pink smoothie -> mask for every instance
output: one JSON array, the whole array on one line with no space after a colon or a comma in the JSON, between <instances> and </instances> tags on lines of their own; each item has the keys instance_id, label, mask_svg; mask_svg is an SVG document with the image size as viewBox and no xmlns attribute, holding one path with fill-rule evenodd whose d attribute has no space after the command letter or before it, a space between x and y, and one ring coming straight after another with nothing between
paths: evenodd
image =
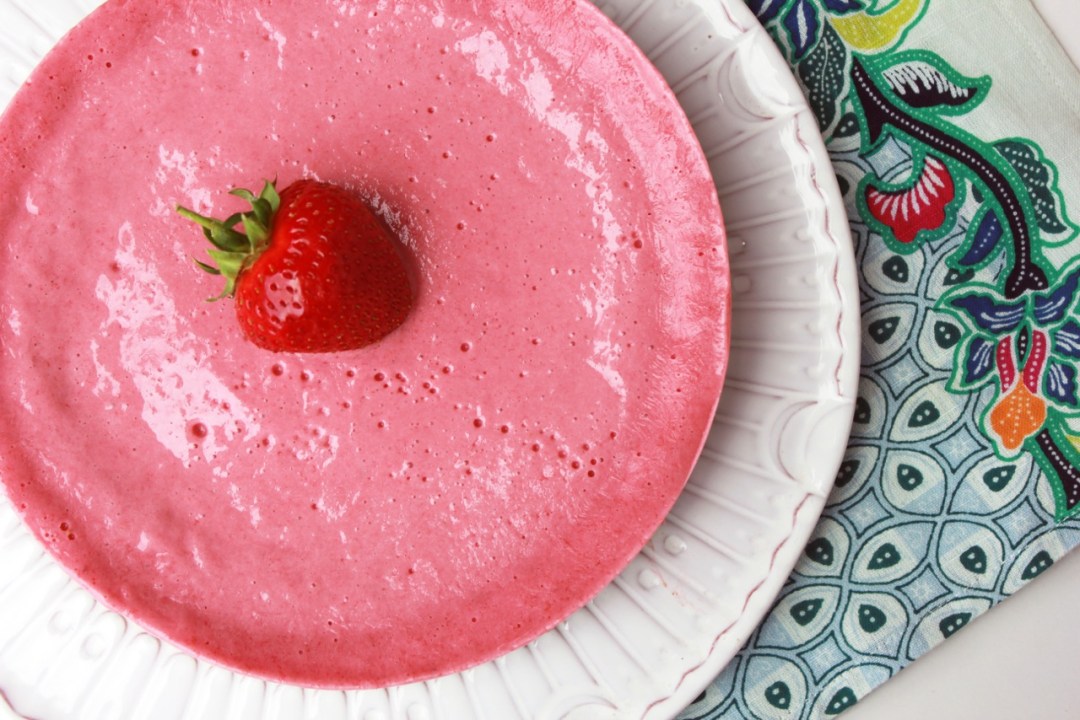
<instances>
[{"instance_id":1,"label":"pink smoothie","mask_svg":"<svg viewBox=\"0 0 1080 720\"><path fill-rule=\"evenodd\" d=\"M459 670L526 643L587 602L640 550L681 491L710 424L726 364L728 285L723 228L709 169L687 121L662 80L626 37L585 1L433 2L189 0L113 0L74 31L40 66L0 123L0 472L10 498L47 548L104 602L199 655L265 677L323 687L382 686ZM226 190L277 177L281 188L302 175L344 184L365 198L398 233L416 269L416 306L404 325L375 347L332 355L274 355L242 341L230 301L207 303L221 283L194 267L206 242L174 209L178 203L222 217L242 204Z\"/></svg>"}]
</instances>

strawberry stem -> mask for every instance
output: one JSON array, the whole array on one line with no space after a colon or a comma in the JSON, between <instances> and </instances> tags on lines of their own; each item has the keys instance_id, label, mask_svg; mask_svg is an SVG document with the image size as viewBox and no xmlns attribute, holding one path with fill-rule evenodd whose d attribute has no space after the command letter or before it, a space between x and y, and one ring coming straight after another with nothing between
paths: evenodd
<instances>
[{"instance_id":1,"label":"strawberry stem","mask_svg":"<svg viewBox=\"0 0 1080 720\"><path fill-rule=\"evenodd\" d=\"M249 211L234 214L223 220L204 216L182 206L177 207L178 214L202 227L205 236L213 247L206 249L215 265L195 260L195 264L207 273L225 277L225 287L222 293L209 300L213 301L234 295L237 277L249 267L267 247L272 220L280 205L280 197L273 182L267 180L258 196L246 189L240 188L234 189L229 193L248 201L253 208ZM236 229L239 224L243 231Z\"/></svg>"}]
</instances>

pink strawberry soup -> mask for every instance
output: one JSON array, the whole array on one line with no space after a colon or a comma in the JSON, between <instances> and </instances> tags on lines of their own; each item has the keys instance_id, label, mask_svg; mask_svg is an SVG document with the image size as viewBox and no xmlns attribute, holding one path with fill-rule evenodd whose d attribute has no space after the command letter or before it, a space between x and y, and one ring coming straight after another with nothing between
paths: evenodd
<instances>
[{"instance_id":1,"label":"pink strawberry soup","mask_svg":"<svg viewBox=\"0 0 1080 720\"><path fill-rule=\"evenodd\" d=\"M0 122L0 469L8 497L48 550L106 604L204 658L263 677L318 687L383 686L457 671L518 647L556 624L602 589L645 544L681 491L710 426L726 365L729 294L724 232L709 169L688 122L660 77L627 38L585 1L432 2L187 0L112 0L73 31L40 65ZM276 355L242 340L230 300L209 303L221 282L195 268L206 244L198 230L174 212L178 203L221 218L243 205L226 191L277 177L281 188L303 175L343 184L362 196L399 235L415 269L415 307L404 325L374 347L331 355Z\"/></svg>"}]
</instances>

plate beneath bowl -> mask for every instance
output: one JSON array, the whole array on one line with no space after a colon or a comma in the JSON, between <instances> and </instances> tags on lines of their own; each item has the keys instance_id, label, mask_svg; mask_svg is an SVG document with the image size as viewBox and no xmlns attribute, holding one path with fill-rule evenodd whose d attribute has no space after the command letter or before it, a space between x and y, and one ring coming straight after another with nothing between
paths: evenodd
<instances>
[{"instance_id":1,"label":"plate beneath bowl","mask_svg":"<svg viewBox=\"0 0 1080 720\"><path fill-rule=\"evenodd\" d=\"M99 604L60 568L25 530L6 499L0 501L0 690L20 713L43 720L79 718L403 718L666 718L688 705L739 649L773 601L816 523L846 445L858 377L858 297L854 262L843 207L819 133L790 71L752 15L739 0L689 0L672 4L646 0L596 2L643 48L674 88L711 162L727 224L734 293L730 366L715 425L687 489L652 541L619 577L582 610L528 646L480 667L431 681L378 691L314 691L245 677L206 663L156 639ZM55 1L46 8L15 0L0 0L0 61L3 102L56 39L98 2Z\"/></svg>"}]
</instances>

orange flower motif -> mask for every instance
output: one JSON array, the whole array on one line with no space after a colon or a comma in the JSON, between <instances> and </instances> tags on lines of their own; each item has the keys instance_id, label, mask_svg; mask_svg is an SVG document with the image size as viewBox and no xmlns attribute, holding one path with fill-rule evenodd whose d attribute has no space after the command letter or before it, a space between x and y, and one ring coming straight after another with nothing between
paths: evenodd
<instances>
[{"instance_id":1,"label":"orange flower motif","mask_svg":"<svg viewBox=\"0 0 1080 720\"><path fill-rule=\"evenodd\" d=\"M1047 335L1036 329L1031 336L1032 345L1020 374L1017 370L1010 336L1000 340L996 349L996 361L1002 392L989 414L989 427L998 438L1003 449L1013 452L1018 451L1027 439L1039 432L1047 420L1047 401L1038 395L1038 391L1047 357Z\"/></svg>"},{"instance_id":2,"label":"orange flower motif","mask_svg":"<svg viewBox=\"0 0 1080 720\"><path fill-rule=\"evenodd\" d=\"M994 433L998 435L1004 448L1010 451L1019 450L1025 440L1038 432L1042 427L1047 417L1047 403L1029 390L1023 382L1017 382L1013 389L1001 398L990 413L990 426Z\"/></svg>"}]
</instances>

